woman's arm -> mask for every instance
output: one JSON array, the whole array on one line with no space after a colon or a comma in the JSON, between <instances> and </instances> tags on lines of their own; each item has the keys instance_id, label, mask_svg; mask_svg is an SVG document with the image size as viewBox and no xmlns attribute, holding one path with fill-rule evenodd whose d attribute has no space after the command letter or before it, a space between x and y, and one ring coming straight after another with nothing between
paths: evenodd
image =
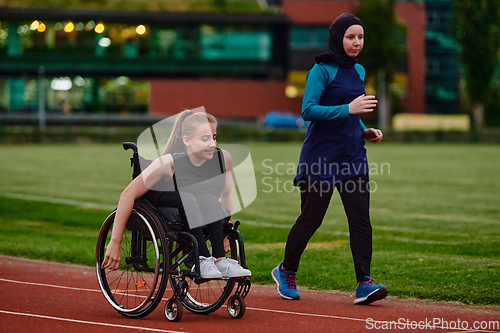
<instances>
[{"instance_id":1,"label":"woman's arm","mask_svg":"<svg viewBox=\"0 0 500 333\"><path fill-rule=\"evenodd\" d=\"M362 133L363 139L369 140L370 142L374 143L378 143L382 141L383 135L382 131L378 129L371 128L367 129L365 128Z\"/></svg>"},{"instance_id":2,"label":"woman's arm","mask_svg":"<svg viewBox=\"0 0 500 333\"><path fill-rule=\"evenodd\" d=\"M333 106L327 106L319 105L319 102L327 85L333 81L338 71L338 67L330 66L328 67L324 66L316 65L308 72L302 106L302 116L305 121L321 121L342 118L348 118L350 114L356 114L372 112L377 103L375 96L369 95L361 95L348 104L337 105ZM364 81L364 68L360 74L360 78ZM357 66L361 68L362 66Z\"/></svg>"},{"instance_id":3,"label":"woman's arm","mask_svg":"<svg viewBox=\"0 0 500 333\"><path fill-rule=\"evenodd\" d=\"M361 119L359 120L362 131L364 131L366 128L367 130L367 128Z\"/></svg>"},{"instance_id":4,"label":"woman's arm","mask_svg":"<svg viewBox=\"0 0 500 333\"><path fill-rule=\"evenodd\" d=\"M336 75L335 67L332 67L331 73L329 73L328 69L323 66L316 65L307 73L306 85L302 105L302 116L305 121L319 121L330 120L340 118L349 118L349 104L334 106L328 106L318 105L325 88Z\"/></svg>"},{"instance_id":5,"label":"woman's arm","mask_svg":"<svg viewBox=\"0 0 500 333\"><path fill-rule=\"evenodd\" d=\"M141 197L155 184L162 178L169 179L171 178L174 170L171 155L165 155L157 159L149 166L125 188L125 190L121 193L117 208L110 242L107 247L104 259L101 266L107 268L114 270L118 269L120 261L121 255L120 247L124 230L128 219L132 211L135 200Z\"/></svg>"}]
</instances>

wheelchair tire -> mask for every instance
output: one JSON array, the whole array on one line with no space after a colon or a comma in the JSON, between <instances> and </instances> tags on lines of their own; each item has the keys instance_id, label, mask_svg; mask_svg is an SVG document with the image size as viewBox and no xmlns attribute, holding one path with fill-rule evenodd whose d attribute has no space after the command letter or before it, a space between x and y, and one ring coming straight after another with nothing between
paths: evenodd
<instances>
[{"instance_id":1,"label":"wheelchair tire","mask_svg":"<svg viewBox=\"0 0 500 333\"><path fill-rule=\"evenodd\" d=\"M171 298L173 299L170 299L166 302L164 311L167 319L172 322L176 322L180 321L183 315L183 306L180 300L176 298Z\"/></svg>"},{"instance_id":2,"label":"wheelchair tire","mask_svg":"<svg viewBox=\"0 0 500 333\"><path fill-rule=\"evenodd\" d=\"M96 248L96 268L99 284L106 299L115 310L124 316L130 318L140 318L145 316L155 309L161 300L168 282L167 274L163 273L168 271L168 260L163 260L168 257L168 249L166 245L165 234L160 223L154 213L150 212L140 203L136 203L125 228L121 245L121 262L118 270L114 271L101 267L107 246L110 241L115 218L116 210L109 215L101 227Z\"/></svg>"},{"instance_id":3,"label":"wheelchair tire","mask_svg":"<svg viewBox=\"0 0 500 333\"><path fill-rule=\"evenodd\" d=\"M184 307L193 313L200 314L209 314L215 311L221 307L230 295L235 284L234 279L221 279L205 280L201 283L197 283L194 279L186 278L185 281L188 285L188 290L185 296L181 300ZM228 239L229 243L227 246L229 252L225 255L233 259L238 260L238 247L237 238L225 235L225 239ZM169 277L172 289L174 290L183 279L179 277L178 273L170 272ZM171 242L169 246L170 252L178 246L175 242ZM172 257L170 262L171 268L178 258ZM187 267L183 267L182 270L191 270Z\"/></svg>"},{"instance_id":4,"label":"wheelchair tire","mask_svg":"<svg viewBox=\"0 0 500 333\"><path fill-rule=\"evenodd\" d=\"M232 295L234 296L229 297L227 304L227 310L231 318L238 319L242 318L244 316L246 309L246 305L244 300L241 296L237 295Z\"/></svg>"}]
</instances>

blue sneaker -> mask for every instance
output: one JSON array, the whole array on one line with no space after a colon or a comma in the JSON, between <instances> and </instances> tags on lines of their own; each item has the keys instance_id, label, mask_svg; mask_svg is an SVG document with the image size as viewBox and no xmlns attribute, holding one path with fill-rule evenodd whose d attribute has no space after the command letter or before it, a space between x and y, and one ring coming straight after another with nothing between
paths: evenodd
<instances>
[{"instance_id":1,"label":"blue sneaker","mask_svg":"<svg viewBox=\"0 0 500 333\"><path fill-rule=\"evenodd\" d=\"M356 290L356 298L354 302L356 304L365 305L384 298L387 296L388 292L385 286L381 284L375 285L373 281L369 276L365 276L363 281L358 283Z\"/></svg>"},{"instance_id":2,"label":"blue sneaker","mask_svg":"<svg viewBox=\"0 0 500 333\"><path fill-rule=\"evenodd\" d=\"M272 276L278 286L278 292L283 298L287 299L298 300L300 296L297 290L296 281L296 272L292 271L282 271L281 268L283 263L280 263L277 267L272 270Z\"/></svg>"}]
</instances>

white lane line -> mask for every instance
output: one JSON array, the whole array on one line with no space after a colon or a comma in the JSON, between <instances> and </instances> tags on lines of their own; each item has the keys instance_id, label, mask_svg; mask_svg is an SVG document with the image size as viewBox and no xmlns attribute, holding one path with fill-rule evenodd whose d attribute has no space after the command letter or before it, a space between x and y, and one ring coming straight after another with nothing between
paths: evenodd
<instances>
[{"instance_id":1,"label":"white lane line","mask_svg":"<svg viewBox=\"0 0 500 333\"><path fill-rule=\"evenodd\" d=\"M92 289L80 288L63 286L39 283L28 282L12 280L0 278L0 281L12 283L28 285L32 285L39 286L56 288L74 290L80 291L84 291L101 292L101 290L99 289Z\"/></svg>"},{"instance_id":2,"label":"white lane line","mask_svg":"<svg viewBox=\"0 0 500 333\"><path fill-rule=\"evenodd\" d=\"M0 196L2 196L17 199L32 201L47 202L51 203L68 205L75 206L83 208L92 209L107 210L111 211L115 209L117 205L108 205L76 200L60 198L56 198L41 196L24 194L7 192L0 192Z\"/></svg>"},{"instance_id":3,"label":"white lane line","mask_svg":"<svg viewBox=\"0 0 500 333\"><path fill-rule=\"evenodd\" d=\"M247 307L247 309L252 310L270 312L277 313L281 313L291 315L308 316L337 319L345 320L358 321L374 324L376 323L379 326L383 324L394 325L399 328L404 327L407 329L413 328L414 324L410 321L409 323L395 321L381 320L376 320L369 318L373 320L369 321L367 319L355 318L338 316L307 313L294 312L288 311L268 309L254 308ZM500 333L498 331L478 330L470 331L468 327L463 329L459 328L454 328L462 331L463 333L472 332L496 333ZM440 326L434 325L436 326L432 326L432 329L449 329L449 327ZM458 332L452 332L455 333L460 333Z\"/></svg>"},{"instance_id":4,"label":"white lane line","mask_svg":"<svg viewBox=\"0 0 500 333\"><path fill-rule=\"evenodd\" d=\"M72 287L63 286L57 285L45 284L41 283L25 282L19 281L0 278L0 281L13 283L38 286L55 288L73 290L79 291L102 292L100 289L91 289ZM117 292L114 294L122 295L126 295L131 297L146 298L146 296L127 294L123 292ZM169 299L163 298L161 299L163 300L167 300ZM166 290L172 290L167 287Z\"/></svg>"},{"instance_id":5,"label":"white lane line","mask_svg":"<svg viewBox=\"0 0 500 333\"><path fill-rule=\"evenodd\" d=\"M310 313L294 312L281 310L247 307L248 310L263 311L263 312L280 313L290 315L317 317L335 319L355 321L365 322L367 323L368 318L363 319L361 318L357 318L329 315ZM103 292L99 289L90 289L71 287L38 283L18 281L0 278L0 281L21 284L32 285L73 290L82 291ZM381 324L385 323L389 324L395 321L379 320L372 319L371 323L377 323ZM473 332L495 333L499 332L493 331L481 330L477 330ZM397 325L402 325L411 327L411 323L407 324L405 323L401 323L395 322L399 324ZM435 328L440 329L449 329L446 327L438 326L434 326ZM464 333L468 331L468 329L463 329ZM164 297L162 300L166 300Z\"/></svg>"},{"instance_id":6,"label":"white lane line","mask_svg":"<svg viewBox=\"0 0 500 333\"><path fill-rule=\"evenodd\" d=\"M113 211L117 207L112 205L99 204L91 202L81 201L69 199L57 198L6 192L0 192L0 196L8 197L17 199L35 201L46 202L60 204L70 205L83 208ZM419 239L373 235L372 237L376 239L382 239L391 240L408 243L427 244L459 245L466 243L476 243L481 241L476 240L455 242L456 241L436 241ZM257 227L268 227L284 229L290 229L292 225L249 220L245 220L244 224ZM443 216L435 215L411 214L407 217L414 218L439 219L443 220ZM349 236L349 233L345 232L324 230L325 229L319 229L317 233L329 234L339 236ZM489 224L493 223L497 225L497 221L487 222ZM447 222L450 219L444 218Z\"/></svg>"},{"instance_id":7,"label":"white lane line","mask_svg":"<svg viewBox=\"0 0 500 333\"><path fill-rule=\"evenodd\" d=\"M387 324L389 326L391 324L400 329L402 326L408 329L412 328L414 324L410 321L409 323L395 321L381 320L374 320L368 321L368 319L355 318L339 316L307 313L295 312L279 310L268 309L254 308L247 307L246 309L260 311L277 313L281 313L289 315L308 316L327 318L346 320L357 321L374 324L376 323L379 326L383 324ZM489 333L500 333L496 331L478 330L470 331L468 327L467 329L456 328L454 329L463 330L459 332L452 332L455 333L480 332ZM440 326L434 325L436 326L432 326L432 329L450 329L447 327Z\"/></svg>"},{"instance_id":8,"label":"white lane line","mask_svg":"<svg viewBox=\"0 0 500 333\"><path fill-rule=\"evenodd\" d=\"M431 240L417 239L401 237L382 236L376 235L372 235L372 238L377 239L382 239L408 243L427 244L453 245L458 245L466 243L474 243L481 242L476 240L455 242L456 241L435 241ZM294 225L274 223L264 222L249 220L245 220L242 224L248 225L256 227L269 227L283 229L290 229ZM349 236L348 232L335 231L322 229L318 229L317 233L327 234L337 236Z\"/></svg>"},{"instance_id":9,"label":"white lane line","mask_svg":"<svg viewBox=\"0 0 500 333\"><path fill-rule=\"evenodd\" d=\"M366 319L354 318L338 316L308 313L304 313L287 311L279 310L267 309L255 308L247 307L246 309L261 311L267 312L280 313L291 315L297 315L308 316L319 317L337 319L349 320L366 322Z\"/></svg>"},{"instance_id":10,"label":"white lane line","mask_svg":"<svg viewBox=\"0 0 500 333\"><path fill-rule=\"evenodd\" d=\"M98 322L86 321L73 319L58 317L47 316L28 313L19 312L15 312L0 310L0 313L11 315L16 315L32 317L38 318L70 322L84 324L112 327L119 328L139 330L156 332L171 333L186 333L186 332L167 330L156 329L152 328L123 325Z\"/></svg>"}]
</instances>

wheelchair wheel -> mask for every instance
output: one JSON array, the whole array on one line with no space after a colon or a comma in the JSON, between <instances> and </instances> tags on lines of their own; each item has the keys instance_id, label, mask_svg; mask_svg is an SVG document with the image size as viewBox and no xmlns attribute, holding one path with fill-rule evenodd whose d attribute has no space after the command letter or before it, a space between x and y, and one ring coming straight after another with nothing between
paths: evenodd
<instances>
[{"instance_id":1,"label":"wheelchair wheel","mask_svg":"<svg viewBox=\"0 0 500 333\"><path fill-rule=\"evenodd\" d=\"M166 302L164 312L165 310L165 315L168 320L172 322L176 322L180 321L183 315L183 308L182 304L180 300L176 298L171 298L173 299L170 299Z\"/></svg>"},{"instance_id":2,"label":"wheelchair wheel","mask_svg":"<svg viewBox=\"0 0 500 333\"><path fill-rule=\"evenodd\" d=\"M235 282L233 279L226 279L200 280L190 277L184 277L183 272L191 272L191 268L181 264L176 270L170 272L169 277L172 289L175 290L184 279L188 286L187 294L181 300L184 307L190 311L197 314L208 314L214 312L222 306L232 292ZM236 238L232 235L226 235L224 239L226 250L226 256L238 260L238 243ZM175 255L175 252L172 252L170 264L172 268L175 264L175 262L179 260L182 255L181 253ZM174 242L170 244L169 248L175 250L178 245ZM208 244L210 251L210 244Z\"/></svg>"},{"instance_id":3,"label":"wheelchair wheel","mask_svg":"<svg viewBox=\"0 0 500 333\"><path fill-rule=\"evenodd\" d=\"M107 269L101 268L107 246L110 241L116 210L107 217L100 231L96 248L96 268L99 283L105 297L115 310L126 317L135 318L141 318L152 312L161 300L168 281L167 276L164 272L168 272L168 259L168 251L163 230L155 219L154 215L145 210L141 205L135 204L123 234L121 246L121 262L118 270L114 271Z\"/></svg>"},{"instance_id":4,"label":"wheelchair wheel","mask_svg":"<svg viewBox=\"0 0 500 333\"><path fill-rule=\"evenodd\" d=\"M246 305L244 300L241 296L237 295L232 295L234 296L229 297L227 304L227 310L230 316L235 319L240 319L245 313L246 309Z\"/></svg>"}]
</instances>

